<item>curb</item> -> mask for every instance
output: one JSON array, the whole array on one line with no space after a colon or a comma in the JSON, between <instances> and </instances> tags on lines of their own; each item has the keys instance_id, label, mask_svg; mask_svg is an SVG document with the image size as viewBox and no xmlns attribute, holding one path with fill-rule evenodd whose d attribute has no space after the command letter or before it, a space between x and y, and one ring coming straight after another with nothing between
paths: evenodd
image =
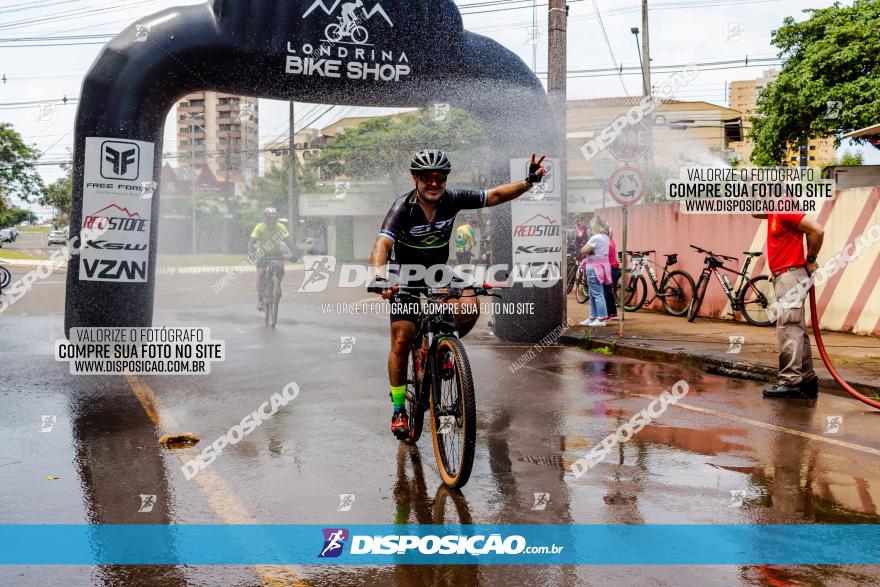
<instances>
[{"instance_id":1,"label":"curb","mask_svg":"<svg viewBox=\"0 0 880 587\"><path fill-rule=\"evenodd\" d=\"M579 347L585 350L591 350L602 347L612 347L613 354L636 359L674 363L702 370L708 373L727 377L768 382L774 381L778 373L778 368L754 362L727 360L704 354L686 351L671 351L640 344L635 340L621 340L614 337L592 336L584 330L580 333L569 332L558 339L559 344ZM818 381L823 390L844 397L851 398L825 370L823 365L821 371L817 369ZM852 387L863 394L880 396L880 385L849 382Z\"/></svg>"}]
</instances>

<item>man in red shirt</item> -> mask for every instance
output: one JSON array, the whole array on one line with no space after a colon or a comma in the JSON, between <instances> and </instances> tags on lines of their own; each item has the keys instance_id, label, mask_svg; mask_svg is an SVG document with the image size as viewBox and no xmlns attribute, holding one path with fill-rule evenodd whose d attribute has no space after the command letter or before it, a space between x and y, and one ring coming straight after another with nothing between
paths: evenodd
<instances>
[{"instance_id":1,"label":"man in red shirt","mask_svg":"<svg viewBox=\"0 0 880 587\"><path fill-rule=\"evenodd\" d=\"M753 215L757 218L765 218L768 222L767 242L769 266L774 278L775 293L778 300L794 289L801 280L806 279L818 268L817 257L823 244L824 231L821 226L801 213ZM805 299L793 306L786 304L776 323L779 354L779 372L776 385L762 391L765 398L809 397L814 398L818 395L817 380L813 365L811 348L805 321ZM803 238L806 237L806 254Z\"/></svg>"}]
</instances>

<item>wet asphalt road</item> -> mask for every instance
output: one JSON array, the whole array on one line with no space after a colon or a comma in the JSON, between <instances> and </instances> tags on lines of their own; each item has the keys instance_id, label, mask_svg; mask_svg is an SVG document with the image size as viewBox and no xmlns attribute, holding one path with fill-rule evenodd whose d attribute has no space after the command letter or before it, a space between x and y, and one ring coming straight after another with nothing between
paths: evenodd
<instances>
[{"instance_id":1,"label":"wet asphalt road","mask_svg":"<svg viewBox=\"0 0 880 587\"><path fill-rule=\"evenodd\" d=\"M335 290L322 294L293 294L302 274L289 273L278 330L266 330L252 304L253 275L244 276L217 295L210 288L219 275L159 277L156 325L211 327L212 337L226 341L228 358L205 377L72 377L53 357L53 343L63 332L63 273L46 278L0 317L0 523L256 523L279 524L433 523L622 524L665 523L877 523L880 493L880 440L877 415L850 400L822 393L818 401L767 402L760 398L760 384L705 374L680 367L551 347L514 375L506 368L531 347L497 341L483 322L465 341L475 378L479 411L476 459L472 477L460 495L442 489L428 435L413 450L402 446L388 432L390 413L386 379L387 317L323 313L321 303L367 299L363 290ZM878 567L645 566L633 567L340 567L319 565L298 567L0 567L0 585L255 585L268 584L367 585L866 585L880 583ZM207 445L292 381L302 389L298 398L240 443L227 448L208 470L188 482L182 473L180 455L159 446L158 437L167 432L195 432ZM578 480L567 466L679 379L689 382L689 396ZM842 430L827 434L827 416L844 415ZM140 512L141 494L157 496L153 512ZM534 511L535 493L549 493L547 509ZM339 511L341 493L356 496L350 511ZM50 433L39 431L44 414L57 417ZM342 337L357 338L350 354L340 354Z\"/></svg>"}]
</instances>

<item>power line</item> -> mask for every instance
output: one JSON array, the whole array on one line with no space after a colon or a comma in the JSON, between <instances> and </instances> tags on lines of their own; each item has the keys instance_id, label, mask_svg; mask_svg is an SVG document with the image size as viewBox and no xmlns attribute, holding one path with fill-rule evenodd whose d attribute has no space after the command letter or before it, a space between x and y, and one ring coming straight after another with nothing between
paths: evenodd
<instances>
[{"instance_id":1,"label":"power line","mask_svg":"<svg viewBox=\"0 0 880 587\"><path fill-rule=\"evenodd\" d=\"M616 64L617 62L606 31L596 0L592 0L595 12L598 19L602 34L611 59L611 63ZM628 88L626 87L622 74L619 79L624 92L627 96L629 95Z\"/></svg>"}]
</instances>

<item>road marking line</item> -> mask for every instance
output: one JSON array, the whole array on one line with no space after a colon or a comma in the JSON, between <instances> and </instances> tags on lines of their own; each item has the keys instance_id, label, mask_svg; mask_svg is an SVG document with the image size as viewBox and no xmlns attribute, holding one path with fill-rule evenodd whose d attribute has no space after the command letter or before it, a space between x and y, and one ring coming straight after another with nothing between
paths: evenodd
<instances>
[{"instance_id":1,"label":"road marking line","mask_svg":"<svg viewBox=\"0 0 880 587\"><path fill-rule=\"evenodd\" d=\"M880 456L880 449L877 449L823 436L796 430L751 419L732 414L695 406L679 402L671 405L695 412L707 414L748 424L761 428L781 432L854 450L876 456ZM633 396L651 400L657 399L656 397L642 394L632 394Z\"/></svg>"},{"instance_id":2,"label":"road marking line","mask_svg":"<svg viewBox=\"0 0 880 587\"><path fill-rule=\"evenodd\" d=\"M189 291L194 291L206 289L210 286L205 285L201 286L184 288L180 288L156 292L160 295L164 295Z\"/></svg>"},{"instance_id":3,"label":"road marking line","mask_svg":"<svg viewBox=\"0 0 880 587\"><path fill-rule=\"evenodd\" d=\"M254 520L245 507L219 475L209 468L204 468L193 480L206 497L212 509L225 524L253 524ZM140 402L149 418L163 435L178 430L178 424L171 415L164 410L152 389L138 377L126 374L124 378ZM309 584L300 577L295 566L253 565L264 586L290 586L304 587ZM172 452L182 464L186 464L200 452L194 447L173 450Z\"/></svg>"}]
</instances>

